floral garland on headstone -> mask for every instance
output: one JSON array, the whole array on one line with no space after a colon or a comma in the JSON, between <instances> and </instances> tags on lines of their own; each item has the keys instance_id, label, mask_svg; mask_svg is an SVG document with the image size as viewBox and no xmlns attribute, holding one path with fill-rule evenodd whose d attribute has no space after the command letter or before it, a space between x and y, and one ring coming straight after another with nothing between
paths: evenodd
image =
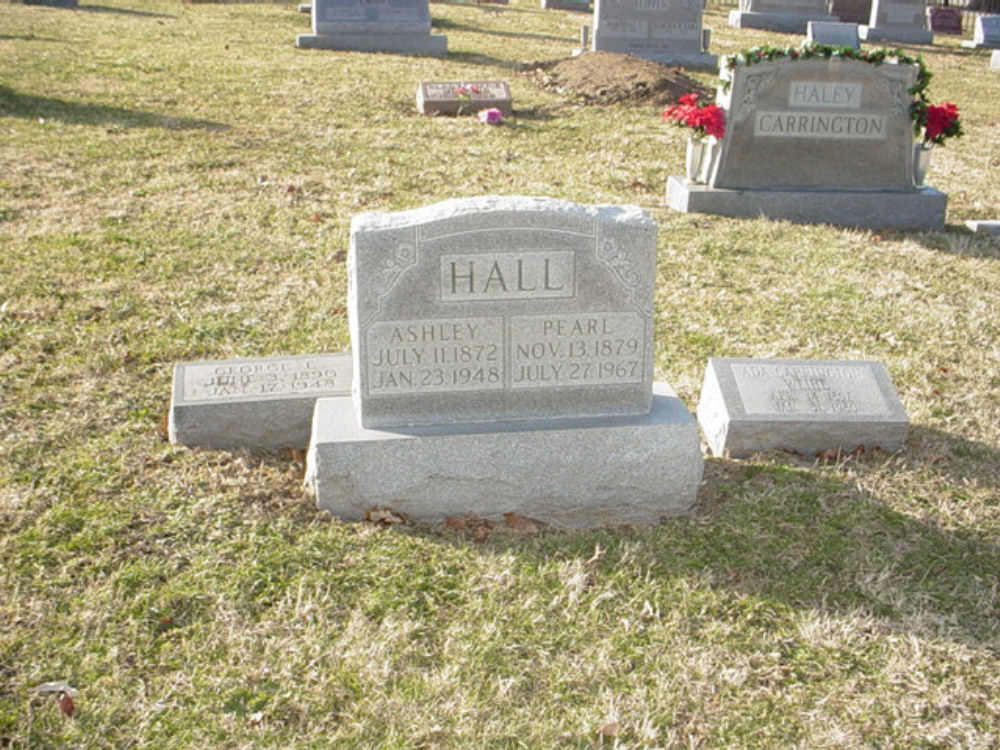
<instances>
[{"instance_id":1,"label":"floral garland on headstone","mask_svg":"<svg viewBox=\"0 0 1000 750\"><path fill-rule=\"evenodd\" d=\"M907 55L900 49L880 48L869 50L860 50L850 47L810 42L799 47L763 45L747 49L725 57L722 69L729 71L740 65L751 65L762 62L786 58L794 60L817 59L850 59L877 65L885 64L916 65L918 70L916 83L907 92L915 97L908 111L917 135L926 126L929 103L927 89L932 75L927 69L921 57L914 58ZM723 90L728 90L731 84L731 77L720 78Z\"/></svg>"}]
</instances>

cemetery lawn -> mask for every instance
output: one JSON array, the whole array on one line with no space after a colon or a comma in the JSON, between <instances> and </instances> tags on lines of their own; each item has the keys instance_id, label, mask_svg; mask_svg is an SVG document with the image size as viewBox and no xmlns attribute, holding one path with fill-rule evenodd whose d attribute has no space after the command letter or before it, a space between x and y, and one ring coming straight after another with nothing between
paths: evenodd
<instances>
[{"instance_id":1,"label":"cemetery lawn","mask_svg":"<svg viewBox=\"0 0 1000 750\"><path fill-rule=\"evenodd\" d=\"M661 206L667 175L682 173L684 135L662 126L656 106L584 106L580 97L535 85L534 65L568 58L588 17L514 0L509 7L432 4L436 32L448 35L447 59L296 50L292 41L309 26L293 3L240 5L147 0L83 0L76 11L6 3L0 10L0 748L931 748L998 748L1000 722L1000 241L966 231L965 219L1000 219L1000 74L988 70L988 52L961 50L956 36L919 49L934 75L931 99L958 103L967 135L934 152L928 182L949 195L947 231L928 234L861 231L673 213ZM640 204L659 222L655 371L694 410L708 356L880 360L890 372L913 426L904 452L815 457L770 453L739 461L709 459L695 514L649 527L529 534L498 527L482 541L438 525L351 525L317 512L301 487L301 456L199 451L168 445L163 430L174 362L346 350L349 345L344 261L351 215L489 193L541 195L582 202ZM413 97L420 80L508 80L517 116L494 128L467 118L422 118ZM706 12L715 54L798 37L729 28L724 7ZM72 718L39 685L59 679L76 689Z\"/></svg>"}]
</instances>

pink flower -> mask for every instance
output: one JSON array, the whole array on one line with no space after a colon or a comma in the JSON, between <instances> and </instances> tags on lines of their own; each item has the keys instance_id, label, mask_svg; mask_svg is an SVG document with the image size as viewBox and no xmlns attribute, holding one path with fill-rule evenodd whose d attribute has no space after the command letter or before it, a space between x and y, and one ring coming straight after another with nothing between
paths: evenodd
<instances>
[{"instance_id":1,"label":"pink flower","mask_svg":"<svg viewBox=\"0 0 1000 750\"><path fill-rule=\"evenodd\" d=\"M479 121L484 123L493 125L500 124L503 116L501 110L494 108L488 108L478 112L476 116Z\"/></svg>"}]
</instances>

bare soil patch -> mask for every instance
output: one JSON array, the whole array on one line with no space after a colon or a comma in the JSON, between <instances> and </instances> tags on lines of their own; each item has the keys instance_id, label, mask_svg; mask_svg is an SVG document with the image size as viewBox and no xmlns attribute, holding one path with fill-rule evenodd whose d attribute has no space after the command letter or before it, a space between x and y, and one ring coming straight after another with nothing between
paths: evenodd
<instances>
[{"instance_id":1,"label":"bare soil patch","mask_svg":"<svg viewBox=\"0 0 1000 750\"><path fill-rule=\"evenodd\" d=\"M599 51L586 53L545 66L536 66L532 72L534 80L540 87L576 97L589 105L665 106L676 101L678 97L690 92L697 92L706 97L712 94L680 69L629 55Z\"/></svg>"}]
</instances>

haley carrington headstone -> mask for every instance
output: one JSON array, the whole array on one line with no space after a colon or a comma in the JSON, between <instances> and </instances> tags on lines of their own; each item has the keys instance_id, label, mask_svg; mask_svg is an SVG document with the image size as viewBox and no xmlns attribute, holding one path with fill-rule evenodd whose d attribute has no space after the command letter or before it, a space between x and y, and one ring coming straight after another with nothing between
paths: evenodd
<instances>
[{"instance_id":1,"label":"haley carrington headstone","mask_svg":"<svg viewBox=\"0 0 1000 750\"><path fill-rule=\"evenodd\" d=\"M719 59L706 51L702 25L702 0L595 0L594 25L591 41L591 51L604 51L632 55L664 64L695 68L716 68Z\"/></svg>"},{"instance_id":2,"label":"haley carrington headstone","mask_svg":"<svg viewBox=\"0 0 1000 750\"><path fill-rule=\"evenodd\" d=\"M697 414L712 455L739 458L761 451L786 450L808 455L837 450L850 452L860 447L899 451L905 443L908 427L908 419L883 364L867 361L821 361L711 358L708 363Z\"/></svg>"},{"instance_id":3,"label":"haley carrington headstone","mask_svg":"<svg viewBox=\"0 0 1000 750\"><path fill-rule=\"evenodd\" d=\"M298 48L363 51L421 55L444 55L447 51L447 40L445 36L432 34L428 0L315 0L312 4L312 34L300 34L295 41Z\"/></svg>"},{"instance_id":4,"label":"haley carrington headstone","mask_svg":"<svg viewBox=\"0 0 1000 750\"><path fill-rule=\"evenodd\" d=\"M946 196L930 187L913 187L913 133L909 110L918 70L916 65L872 63L834 56L829 59L819 56L804 58L783 57L730 67L731 86L720 88L717 97L726 113L726 131L718 158L707 185L695 185L675 176L668 179L667 204L678 210L750 217L763 216L794 221L874 228L941 229L944 223Z\"/></svg>"},{"instance_id":5,"label":"haley carrington headstone","mask_svg":"<svg viewBox=\"0 0 1000 750\"><path fill-rule=\"evenodd\" d=\"M728 22L731 27L761 29L788 33L801 34L806 33L808 21L827 22L837 22L838 18L828 11L828 0L740 0L738 10L730 11Z\"/></svg>"},{"instance_id":6,"label":"haley carrington headstone","mask_svg":"<svg viewBox=\"0 0 1000 750\"><path fill-rule=\"evenodd\" d=\"M689 510L695 499L703 467L695 422L667 384L652 384L652 331L657 226L646 212L631 206L585 206L544 198L490 196L455 200L396 214L364 214L353 218L349 266L349 309L355 369L352 396L317 401L306 475L321 507L347 519L359 519L371 507L390 507L413 518L431 520L462 513L497 519L510 512L565 526L644 522Z\"/></svg>"},{"instance_id":7,"label":"haley carrington headstone","mask_svg":"<svg viewBox=\"0 0 1000 750\"><path fill-rule=\"evenodd\" d=\"M933 33L926 28L926 0L873 0L872 11L869 24L861 26L860 35L862 40L870 42L889 42L909 44L924 44L928 45L933 43Z\"/></svg>"},{"instance_id":8,"label":"haley carrington headstone","mask_svg":"<svg viewBox=\"0 0 1000 750\"><path fill-rule=\"evenodd\" d=\"M192 447L257 450L304 449L308 446L314 405L318 398L350 394L351 376L351 354L342 353L179 363L175 365L169 419L169 441Z\"/></svg>"}]
</instances>

